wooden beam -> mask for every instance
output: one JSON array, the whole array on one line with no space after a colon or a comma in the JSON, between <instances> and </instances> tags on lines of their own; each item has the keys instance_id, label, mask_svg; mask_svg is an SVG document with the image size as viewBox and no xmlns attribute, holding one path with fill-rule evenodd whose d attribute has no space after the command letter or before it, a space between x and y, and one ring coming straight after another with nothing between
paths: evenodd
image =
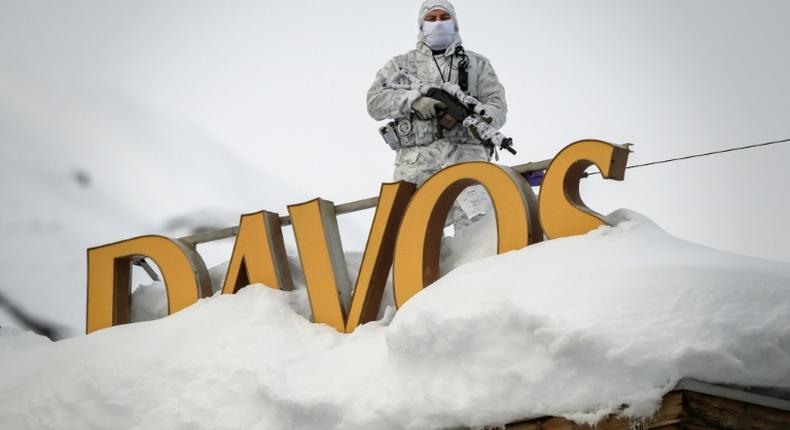
<instances>
[{"instance_id":1,"label":"wooden beam","mask_svg":"<svg viewBox=\"0 0 790 430\"><path fill-rule=\"evenodd\" d=\"M680 418L683 408L683 393L678 391L667 394L664 398L658 412L653 416L643 422L642 426L636 427L634 422L621 416L612 415L603 419L594 426L580 425L566 419L557 417L544 417L507 425L505 429L520 430L630 430L634 428L663 430L670 429L680 429Z\"/></svg>"},{"instance_id":2,"label":"wooden beam","mask_svg":"<svg viewBox=\"0 0 790 430\"><path fill-rule=\"evenodd\" d=\"M634 428L663 430L674 429L728 429L732 430L751 429L777 430L790 428L790 404L787 400L750 392L743 389L715 385L689 379L682 379L673 391L664 396L661 406L656 414L637 423L614 413L593 426L581 425L560 417L543 417L531 419L507 425L505 429L520 430L629 430Z\"/></svg>"},{"instance_id":3,"label":"wooden beam","mask_svg":"<svg viewBox=\"0 0 790 430\"><path fill-rule=\"evenodd\" d=\"M221 229L208 231L186 236L179 239L181 241L193 247L199 244L223 239L235 236L238 232L238 225ZM335 206L335 213L339 215L374 208L378 202L378 196L368 198L341 204ZM530 172L541 171L547 169L552 159L548 159L536 162L530 162L523 164L512 166L510 168L523 175ZM281 225L286 226L291 224L291 220L289 216L281 216L280 221Z\"/></svg>"}]
</instances>

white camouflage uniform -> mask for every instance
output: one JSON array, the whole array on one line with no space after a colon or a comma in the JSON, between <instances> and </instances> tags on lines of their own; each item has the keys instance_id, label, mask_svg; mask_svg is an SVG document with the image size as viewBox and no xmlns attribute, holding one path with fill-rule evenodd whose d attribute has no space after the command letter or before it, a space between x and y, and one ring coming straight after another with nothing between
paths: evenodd
<instances>
[{"instance_id":1,"label":"white camouflage uniform","mask_svg":"<svg viewBox=\"0 0 790 430\"><path fill-rule=\"evenodd\" d=\"M460 124L445 133L443 138L438 138L436 119L422 120L412 113L411 105L420 95L419 90L389 89L382 85L382 79L388 79L402 67L424 83L439 85L445 80L458 84L460 57L454 53L462 42L458 32L458 20L453 6L447 1L427 1L423 3L418 16L419 33L417 47L405 54L397 56L388 61L378 73L367 94L368 113L376 120L396 120L400 147L396 152L394 181L403 180L421 185L432 175L447 166L466 161L489 161L490 153ZM507 110L505 92L488 60L477 53L466 51L469 61L467 69L468 77L468 93L480 100L485 106L486 115L492 118L492 125L498 129L505 124ZM434 56L428 45L424 43L425 37L422 31L422 24L426 15L436 7L444 9L450 13L455 24L455 38L444 52ZM487 213L491 206L486 191L479 186L473 186L464 190L458 198L448 218L454 225L457 232Z\"/></svg>"}]
</instances>

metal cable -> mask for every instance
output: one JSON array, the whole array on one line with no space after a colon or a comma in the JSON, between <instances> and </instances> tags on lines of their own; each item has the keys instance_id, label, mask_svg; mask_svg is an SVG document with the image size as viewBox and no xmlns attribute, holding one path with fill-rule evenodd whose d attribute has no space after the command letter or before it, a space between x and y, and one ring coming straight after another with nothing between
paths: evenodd
<instances>
[{"instance_id":1,"label":"metal cable","mask_svg":"<svg viewBox=\"0 0 790 430\"><path fill-rule=\"evenodd\" d=\"M676 161L684 160L731 152L754 148L790 142L790 138L784 139L737 147L703 153L680 157L632 165L626 167L626 169L636 168L660 164L668 163ZM589 172L587 176L599 174L601 173L597 171L595 172Z\"/></svg>"}]
</instances>

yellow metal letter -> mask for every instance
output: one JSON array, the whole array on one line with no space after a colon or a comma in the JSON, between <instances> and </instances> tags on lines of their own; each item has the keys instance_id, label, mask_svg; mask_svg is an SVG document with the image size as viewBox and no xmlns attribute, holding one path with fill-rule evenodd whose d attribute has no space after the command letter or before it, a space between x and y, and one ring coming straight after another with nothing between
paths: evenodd
<instances>
[{"instance_id":1,"label":"yellow metal letter","mask_svg":"<svg viewBox=\"0 0 790 430\"><path fill-rule=\"evenodd\" d=\"M358 325L375 320L393 260L395 242L399 226L408 203L416 188L415 184L401 181L396 183L382 184L376 210L361 264L345 329L346 333L351 333Z\"/></svg>"},{"instance_id":2,"label":"yellow metal letter","mask_svg":"<svg viewBox=\"0 0 790 430\"><path fill-rule=\"evenodd\" d=\"M594 164L601 172L603 177L609 179L622 180L624 176L629 150L626 146L612 144L597 140L583 140L568 145L555 156L547 170L541 186L539 201L540 220L546 236L551 239L584 234L605 224L603 216L588 208L580 198L579 183L586 169Z\"/></svg>"},{"instance_id":3,"label":"yellow metal letter","mask_svg":"<svg viewBox=\"0 0 790 430\"><path fill-rule=\"evenodd\" d=\"M498 233L498 253L519 249L543 239L543 234L538 220L535 195L523 177L508 168L485 162L469 162L451 166L433 175L418 189L407 208L397 238L394 260L394 288L396 305L400 307L409 299L438 278L440 244L446 218L455 199L468 185L481 184L490 196L495 210Z\"/></svg>"},{"instance_id":4,"label":"yellow metal letter","mask_svg":"<svg viewBox=\"0 0 790 430\"><path fill-rule=\"evenodd\" d=\"M276 289L292 290L293 286L285 249L279 214L263 211L255 213L242 215L238 232L229 264L223 288L223 294L234 293L248 284L260 283Z\"/></svg>"},{"instance_id":5,"label":"yellow metal letter","mask_svg":"<svg viewBox=\"0 0 790 430\"><path fill-rule=\"evenodd\" d=\"M315 199L301 204L288 206L303 272L315 322L328 324L343 333L345 324L344 314L350 300L351 285L341 242L333 202L320 199Z\"/></svg>"},{"instance_id":6,"label":"yellow metal letter","mask_svg":"<svg viewBox=\"0 0 790 430\"><path fill-rule=\"evenodd\" d=\"M338 298L338 291L343 292L342 286L349 278L334 216L334 209L330 202L318 199L301 205L289 206L314 317L315 323L326 323L341 332L351 333L358 325L375 320L392 263L396 234L405 209L416 187L413 183L402 182L382 184L376 209L348 314L345 305Z\"/></svg>"},{"instance_id":7,"label":"yellow metal letter","mask_svg":"<svg viewBox=\"0 0 790 430\"><path fill-rule=\"evenodd\" d=\"M211 283L205 264L195 250L178 241L160 236L145 236L88 249L88 279L86 333L90 333L100 329L129 322L129 310L131 286L131 262L137 258L144 257L152 259L159 266L164 279L168 300L168 313L172 314L196 302L199 298L211 295Z\"/></svg>"}]
</instances>

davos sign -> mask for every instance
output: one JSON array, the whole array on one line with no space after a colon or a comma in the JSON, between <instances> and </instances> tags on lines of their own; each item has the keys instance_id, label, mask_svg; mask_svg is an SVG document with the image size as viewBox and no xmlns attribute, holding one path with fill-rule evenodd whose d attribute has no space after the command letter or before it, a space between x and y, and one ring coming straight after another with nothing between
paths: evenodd
<instances>
[{"instance_id":1,"label":"davos sign","mask_svg":"<svg viewBox=\"0 0 790 430\"><path fill-rule=\"evenodd\" d=\"M554 157L547 169L538 198L523 177L510 168L486 162L472 162L453 165L435 174L420 187L404 181L382 184L376 209L357 279L353 289L345 263L333 203L319 199L288 206L315 323L326 323L341 332L350 333L358 326L376 318L389 273L392 268L395 303L398 308L438 278L440 248L445 219L455 199L466 186L481 184L488 193L494 206L497 229L497 253L503 253L522 248L544 240L586 233L606 223L603 216L585 206L579 193L579 183L588 167L595 165L606 179L623 180L629 151L627 147L596 140L584 140L568 145ZM168 300L168 313L172 314L212 294L207 268L195 248L177 239L150 235L125 240L88 249L87 305L86 333L129 322L132 262L142 257L149 258L157 264L163 276ZM287 291L294 288L288 266L279 214L262 211L242 215L224 283L222 294L232 294L248 284L259 283Z\"/></svg>"}]
</instances>

